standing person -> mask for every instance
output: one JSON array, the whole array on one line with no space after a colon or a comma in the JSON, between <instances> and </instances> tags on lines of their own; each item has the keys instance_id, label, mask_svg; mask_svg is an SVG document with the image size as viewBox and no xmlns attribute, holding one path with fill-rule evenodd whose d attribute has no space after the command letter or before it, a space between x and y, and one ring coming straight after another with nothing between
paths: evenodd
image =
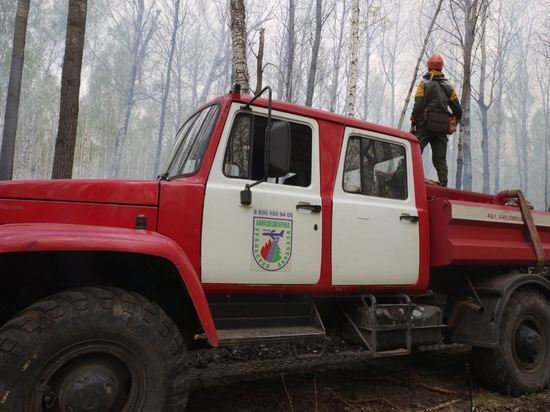
<instances>
[{"instance_id":1,"label":"standing person","mask_svg":"<svg viewBox=\"0 0 550 412\"><path fill-rule=\"evenodd\" d=\"M444 64L442 56L438 54L433 54L428 61L428 71L424 75L418 86L411 118L411 133L415 134L420 142L422 152L429 143L432 150L432 161L438 176L439 184L446 187L448 180L448 171L446 159L446 155L448 138L447 134L451 134L455 131L449 127L451 118L450 107L456 125L460 120L462 113L462 109L455 90L447 81L442 71Z\"/></svg>"}]
</instances>

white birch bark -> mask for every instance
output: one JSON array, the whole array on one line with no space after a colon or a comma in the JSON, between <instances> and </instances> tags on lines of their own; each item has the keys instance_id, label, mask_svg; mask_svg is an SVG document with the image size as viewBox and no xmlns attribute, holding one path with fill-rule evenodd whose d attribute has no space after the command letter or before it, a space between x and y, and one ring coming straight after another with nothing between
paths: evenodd
<instances>
[{"instance_id":1,"label":"white birch bark","mask_svg":"<svg viewBox=\"0 0 550 412\"><path fill-rule=\"evenodd\" d=\"M348 85L348 116L353 117L355 116L355 103L356 99L357 77L358 52L359 38L359 0L353 0L352 7L351 36L350 55L350 77Z\"/></svg>"},{"instance_id":2,"label":"white birch bark","mask_svg":"<svg viewBox=\"0 0 550 412\"><path fill-rule=\"evenodd\" d=\"M249 75L246 54L247 39L246 22L246 14L244 0L231 0L230 10L231 14L231 30L233 57L233 71L235 82L240 84L242 94L250 94Z\"/></svg>"},{"instance_id":3,"label":"white birch bark","mask_svg":"<svg viewBox=\"0 0 550 412\"><path fill-rule=\"evenodd\" d=\"M289 0L289 11L288 24L287 45L286 68L286 78L285 80L286 86L285 101L291 102L293 98L293 68L294 64L295 44L295 0Z\"/></svg>"}]
</instances>

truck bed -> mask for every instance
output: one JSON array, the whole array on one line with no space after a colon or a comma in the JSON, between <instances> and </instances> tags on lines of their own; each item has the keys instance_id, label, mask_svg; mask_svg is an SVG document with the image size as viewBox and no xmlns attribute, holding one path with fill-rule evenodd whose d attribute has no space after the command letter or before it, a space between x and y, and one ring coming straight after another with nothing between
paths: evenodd
<instances>
[{"instance_id":1,"label":"truck bed","mask_svg":"<svg viewBox=\"0 0 550 412\"><path fill-rule=\"evenodd\" d=\"M535 264L536 256L521 212L519 207L499 204L495 196L454 190L427 184L426 188L430 219L431 251L431 267L475 267L492 266L507 267L530 266ZM545 253L545 264L550 264L550 212L532 210L533 219Z\"/></svg>"}]
</instances>

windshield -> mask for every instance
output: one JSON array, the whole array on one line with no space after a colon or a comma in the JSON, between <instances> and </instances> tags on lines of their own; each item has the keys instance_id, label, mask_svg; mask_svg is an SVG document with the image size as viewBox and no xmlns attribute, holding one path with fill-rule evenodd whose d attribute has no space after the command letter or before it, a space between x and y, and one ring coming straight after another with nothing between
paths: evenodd
<instances>
[{"instance_id":1,"label":"windshield","mask_svg":"<svg viewBox=\"0 0 550 412\"><path fill-rule=\"evenodd\" d=\"M203 156L211 136L219 110L219 105L215 105L207 107L196 113L186 121L179 131L176 137L176 143L174 152L171 157L166 171L162 176L166 178L191 175L197 172L202 162Z\"/></svg>"}]
</instances>

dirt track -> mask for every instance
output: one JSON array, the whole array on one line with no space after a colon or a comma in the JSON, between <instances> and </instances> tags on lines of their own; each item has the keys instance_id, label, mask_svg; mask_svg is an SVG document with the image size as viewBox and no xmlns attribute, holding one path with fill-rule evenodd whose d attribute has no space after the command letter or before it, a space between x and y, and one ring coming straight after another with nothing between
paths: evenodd
<instances>
[{"instance_id":1,"label":"dirt track","mask_svg":"<svg viewBox=\"0 0 550 412\"><path fill-rule=\"evenodd\" d=\"M286 372L282 373L274 371L260 378L251 375L251 371L237 372L228 378L215 379L216 362L206 367L206 363L197 371L205 377L201 384L196 384L191 394L188 406L189 411L342 411L471 411L465 364L469 361L470 353L465 351L423 353L408 357L366 361L343 365L344 369L317 367L305 370L298 365L297 374ZM476 383L474 377L473 398L476 411L550 411L550 391L517 398L511 398L486 390ZM222 356L218 361L225 363L222 367L229 371L231 367Z\"/></svg>"}]
</instances>

